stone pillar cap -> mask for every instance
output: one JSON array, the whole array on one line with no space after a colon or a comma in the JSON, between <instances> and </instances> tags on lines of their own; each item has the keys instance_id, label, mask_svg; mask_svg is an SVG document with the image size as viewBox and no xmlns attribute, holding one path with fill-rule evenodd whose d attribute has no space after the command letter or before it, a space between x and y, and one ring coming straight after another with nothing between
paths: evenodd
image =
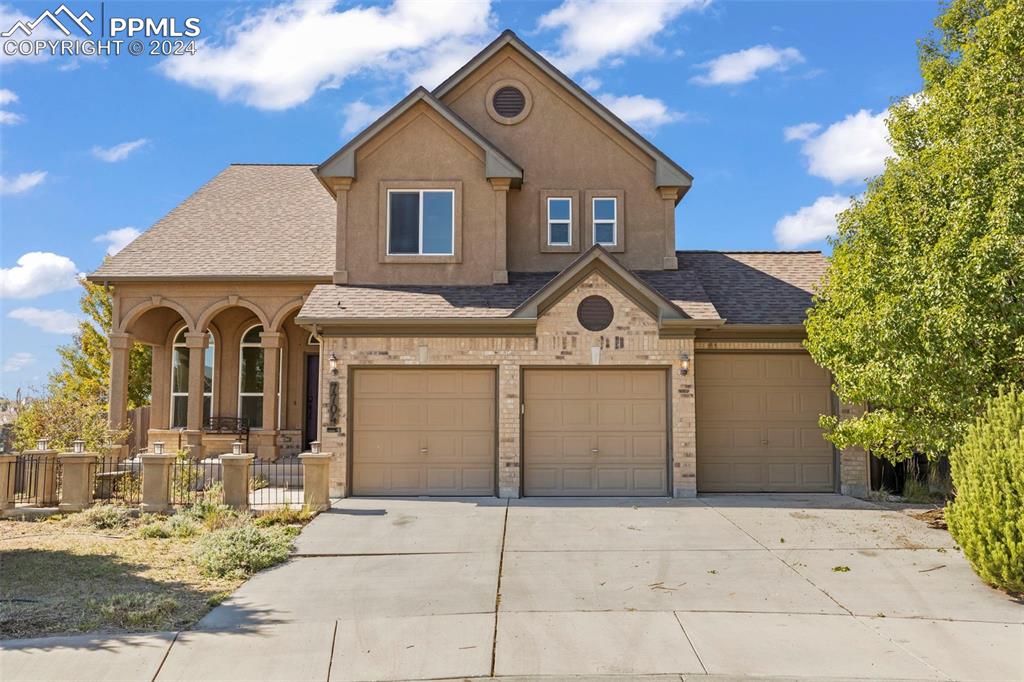
<instances>
[{"instance_id":1,"label":"stone pillar cap","mask_svg":"<svg viewBox=\"0 0 1024 682\"><path fill-rule=\"evenodd\" d=\"M57 455L58 459L65 461L86 461L96 459L99 453L89 452L64 452Z\"/></svg>"},{"instance_id":2,"label":"stone pillar cap","mask_svg":"<svg viewBox=\"0 0 1024 682\"><path fill-rule=\"evenodd\" d=\"M328 452L321 452L317 453L309 452L303 452L298 455L298 459L329 459L333 457L333 454Z\"/></svg>"},{"instance_id":3,"label":"stone pillar cap","mask_svg":"<svg viewBox=\"0 0 1024 682\"><path fill-rule=\"evenodd\" d=\"M238 454L226 453L219 455L220 460L236 461L247 460L251 460L255 458L255 453L246 453Z\"/></svg>"},{"instance_id":4,"label":"stone pillar cap","mask_svg":"<svg viewBox=\"0 0 1024 682\"><path fill-rule=\"evenodd\" d=\"M171 453L165 452L160 454L152 453L140 453L138 456L144 461L160 462L161 461L174 461L177 457L176 453L170 452Z\"/></svg>"}]
</instances>

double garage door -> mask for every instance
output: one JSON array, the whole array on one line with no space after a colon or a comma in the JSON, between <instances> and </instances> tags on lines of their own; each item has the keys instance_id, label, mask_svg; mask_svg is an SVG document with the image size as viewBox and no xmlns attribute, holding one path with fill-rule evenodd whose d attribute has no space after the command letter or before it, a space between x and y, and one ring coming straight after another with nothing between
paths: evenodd
<instances>
[{"instance_id":1,"label":"double garage door","mask_svg":"<svg viewBox=\"0 0 1024 682\"><path fill-rule=\"evenodd\" d=\"M660 496L669 494L668 373L663 369L525 369L523 373L522 467L523 493L530 496ZM454 495L487 496L496 494L497 397L494 369L357 369L353 371L351 488L356 495ZM834 476L833 452L817 425L818 416L829 412L831 396L827 374L803 354L705 354L698 355L695 374L698 490L703 492L832 491Z\"/></svg>"},{"instance_id":2,"label":"double garage door","mask_svg":"<svg viewBox=\"0 0 1024 682\"><path fill-rule=\"evenodd\" d=\"M353 373L352 424L352 461L353 493L360 495L495 495L496 441L496 397L494 369L356 369ZM530 369L524 372L523 440L524 493L528 495L664 495L668 493L667 395L665 370L564 370Z\"/></svg>"}]
</instances>

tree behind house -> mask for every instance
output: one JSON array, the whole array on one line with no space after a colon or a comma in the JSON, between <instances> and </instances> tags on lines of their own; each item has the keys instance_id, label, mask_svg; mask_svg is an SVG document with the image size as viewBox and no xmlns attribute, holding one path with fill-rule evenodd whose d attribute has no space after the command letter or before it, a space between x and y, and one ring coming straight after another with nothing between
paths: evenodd
<instances>
[{"instance_id":1,"label":"tree behind house","mask_svg":"<svg viewBox=\"0 0 1024 682\"><path fill-rule=\"evenodd\" d=\"M822 418L830 440L839 447L860 446L896 461L918 451L932 456L948 453L999 387L1024 381L1024 5L1018 0L955 0L936 21L937 32L919 45L924 92L893 105L887 124L895 154L859 201L841 215L828 277L809 314L807 346L815 359L833 373L841 400L869 407L862 417L839 422L833 417Z\"/></svg>"}]
</instances>

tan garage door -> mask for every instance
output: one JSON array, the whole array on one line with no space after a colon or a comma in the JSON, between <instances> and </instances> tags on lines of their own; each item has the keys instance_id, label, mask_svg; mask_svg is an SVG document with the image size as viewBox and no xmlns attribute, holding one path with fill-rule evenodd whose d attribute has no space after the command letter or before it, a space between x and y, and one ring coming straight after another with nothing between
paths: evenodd
<instances>
[{"instance_id":1,"label":"tan garage door","mask_svg":"<svg viewBox=\"0 0 1024 682\"><path fill-rule=\"evenodd\" d=\"M819 415L831 413L831 397L828 375L805 354L705 354L698 354L694 365L695 375L697 443L697 484L699 492L832 491L834 476L833 449L823 438L818 423Z\"/></svg>"},{"instance_id":2,"label":"tan garage door","mask_svg":"<svg viewBox=\"0 0 1024 682\"><path fill-rule=\"evenodd\" d=\"M527 496L602 496L667 495L668 464L666 371L662 370L622 370L528 369L524 375L524 491Z\"/></svg>"},{"instance_id":3,"label":"tan garage door","mask_svg":"<svg viewBox=\"0 0 1024 682\"><path fill-rule=\"evenodd\" d=\"M359 495L495 495L495 373L488 369L355 369L353 377L352 457L353 492Z\"/></svg>"}]
</instances>

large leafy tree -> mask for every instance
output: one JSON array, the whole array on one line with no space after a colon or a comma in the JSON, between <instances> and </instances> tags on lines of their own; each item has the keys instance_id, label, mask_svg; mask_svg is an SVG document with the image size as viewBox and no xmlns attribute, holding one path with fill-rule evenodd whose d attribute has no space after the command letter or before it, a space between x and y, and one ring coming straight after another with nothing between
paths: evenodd
<instances>
[{"instance_id":1,"label":"large leafy tree","mask_svg":"<svg viewBox=\"0 0 1024 682\"><path fill-rule=\"evenodd\" d=\"M920 62L924 85L923 92L893 105L887 124L895 155L849 210L841 214L828 276L809 315L807 347L818 362L832 371L842 401L867 406L863 416L845 421L823 417L830 438L839 448L857 444L896 461L916 452L936 456L949 452L1000 386L1024 381L1024 5L1021 0L953 0L936 21L936 32L920 44Z\"/></svg>"}]
</instances>

